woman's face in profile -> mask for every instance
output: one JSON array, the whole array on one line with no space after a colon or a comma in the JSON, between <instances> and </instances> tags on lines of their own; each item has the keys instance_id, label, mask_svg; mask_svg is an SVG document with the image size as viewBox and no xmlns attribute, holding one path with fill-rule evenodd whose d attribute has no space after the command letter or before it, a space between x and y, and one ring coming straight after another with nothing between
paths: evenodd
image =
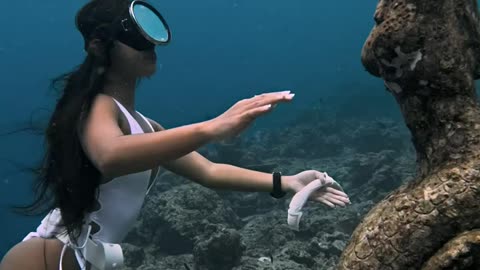
<instances>
[{"instance_id":1,"label":"woman's face in profile","mask_svg":"<svg viewBox=\"0 0 480 270\"><path fill-rule=\"evenodd\" d=\"M122 73L132 74L137 77L148 77L154 74L156 70L156 54L154 48L148 50L142 51L137 50L119 41L115 41L112 49L110 53L111 60L111 64L113 69L122 71Z\"/></svg>"}]
</instances>

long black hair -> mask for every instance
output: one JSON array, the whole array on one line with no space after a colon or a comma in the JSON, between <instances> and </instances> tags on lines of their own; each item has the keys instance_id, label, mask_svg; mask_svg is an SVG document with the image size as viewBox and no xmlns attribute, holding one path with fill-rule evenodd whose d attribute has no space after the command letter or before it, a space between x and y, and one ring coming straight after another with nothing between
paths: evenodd
<instances>
[{"instance_id":1,"label":"long black hair","mask_svg":"<svg viewBox=\"0 0 480 270\"><path fill-rule=\"evenodd\" d=\"M109 50L114 46L114 38L108 30L108 26L128 7L130 0L91 0L78 11L75 21L76 27L82 35L85 41L84 48L87 54L83 62L72 71L53 79L51 83L51 88L57 91L59 98L45 130L45 153L38 168L33 170L37 179L34 186L35 198L31 204L15 207L16 212L31 215L46 213L54 208L59 208L61 212L63 225L74 242L81 232L80 230L84 222L85 214L95 209L101 177L100 171L94 166L85 153L80 142L79 133L84 121L90 110L93 100L101 92L105 79L105 72L110 66ZM103 45L104 53L100 55L92 50L89 45L92 39L99 39Z\"/></svg>"}]
</instances>

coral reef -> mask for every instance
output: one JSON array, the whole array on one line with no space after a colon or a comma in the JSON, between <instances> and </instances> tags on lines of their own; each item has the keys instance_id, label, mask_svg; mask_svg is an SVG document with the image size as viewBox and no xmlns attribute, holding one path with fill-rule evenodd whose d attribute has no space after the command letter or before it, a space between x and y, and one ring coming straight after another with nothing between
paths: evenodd
<instances>
[{"instance_id":1,"label":"coral reef","mask_svg":"<svg viewBox=\"0 0 480 270\"><path fill-rule=\"evenodd\" d=\"M163 173L150 192L138 222L127 238L125 245L126 269L215 269L247 270L252 269L296 269L333 269L352 232L366 213L392 190L413 176L414 152L408 145L407 129L387 119L367 121L348 119L335 121L313 122L304 114L320 114L324 112L307 110L286 128L281 130L257 129L252 135L239 138L227 145L228 150L218 150L226 144L201 150L204 155L219 160L231 160L242 166L255 160L275 164L287 175L309 168L315 168L326 171L341 183L350 195L353 204L346 208L331 209L322 205L308 203L299 232L290 230L286 222L286 210L290 198L277 200L264 193L248 193L210 190L171 173ZM328 140L323 142L326 136L346 142L330 148L329 152L322 152L323 147L312 148L312 140L328 145ZM314 133L320 126L328 130L329 134ZM368 142L375 145L369 152L364 139L369 138ZM288 151L284 149L295 149L298 151ZM302 156L308 151L308 157Z\"/></svg>"}]
</instances>

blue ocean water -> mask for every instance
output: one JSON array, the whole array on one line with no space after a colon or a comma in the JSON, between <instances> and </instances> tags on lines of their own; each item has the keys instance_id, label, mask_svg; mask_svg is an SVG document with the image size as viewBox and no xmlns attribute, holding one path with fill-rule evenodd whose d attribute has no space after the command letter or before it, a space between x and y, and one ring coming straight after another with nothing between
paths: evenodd
<instances>
[{"instance_id":1,"label":"blue ocean water","mask_svg":"<svg viewBox=\"0 0 480 270\"><path fill-rule=\"evenodd\" d=\"M351 109L360 111L368 105L369 111L362 111L366 116L381 112L385 115L398 118L399 114L393 99L385 90L381 81L369 75L360 63L360 51L372 26L376 1L304 1L268 0L252 1L232 0L180 1L153 1L170 24L173 36L171 45L157 48L158 72L150 79L142 82L137 100L137 109L167 127L172 127L204 120L219 114L240 99L265 92L289 89L296 93L295 102L278 108L273 114L259 120L258 125L279 125L320 98L327 102L338 97L352 97L358 100ZM0 51L0 90L0 133L14 129L27 123L32 115L39 119L49 114L41 108L52 109L55 99L47 93L50 79L70 70L82 61L85 55L81 37L74 27L74 15L86 1L55 2L26 0L9 2L8 9L0 19L1 28ZM42 138L24 133L17 133L10 136L1 136L0 173L0 258L11 247L37 226L42 217L23 217L12 214L6 207L10 204L27 202L31 197L31 175L19 172L6 160L11 160L30 166L42 156Z\"/></svg>"}]
</instances>

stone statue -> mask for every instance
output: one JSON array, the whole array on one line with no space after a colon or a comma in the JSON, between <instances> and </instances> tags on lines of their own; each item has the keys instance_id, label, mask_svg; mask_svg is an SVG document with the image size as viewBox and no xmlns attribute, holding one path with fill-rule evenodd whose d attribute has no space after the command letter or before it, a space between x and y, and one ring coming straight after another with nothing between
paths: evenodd
<instances>
[{"instance_id":1,"label":"stone statue","mask_svg":"<svg viewBox=\"0 0 480 270\"><path fill-rule=\"evenodd\" d=\"M339 261L338 270L372 269L480 269L480 112L477 102L474 80L480 78L480 27L477 0L379 0L374 17L376 23L364 45L362 52L362 62L369 73L382 79L398 104L411 134L417 157L416 178L390 194L370 211L355 230Z\"/></svg>"}]
</instances>

